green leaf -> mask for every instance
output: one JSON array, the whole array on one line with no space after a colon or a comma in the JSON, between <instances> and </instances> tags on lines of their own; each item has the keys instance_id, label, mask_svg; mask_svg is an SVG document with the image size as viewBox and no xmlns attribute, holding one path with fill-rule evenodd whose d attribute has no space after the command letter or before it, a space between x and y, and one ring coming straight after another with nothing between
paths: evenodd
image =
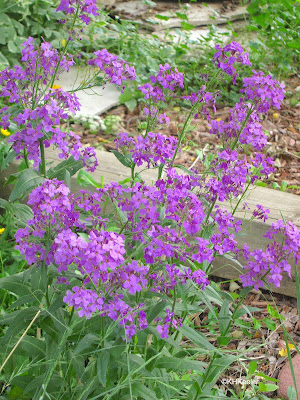
<instances>
[{"instance_id":1,"label":"green leaf","mask_svg":"<svg viewBox=\"0 0 300 400\"><path fill-rule=\"evenodd\" d=\"M97 361L97 376L100 383L105 387L106 387L106 378L108 363L110 356L109 352L105 350L100 352Z\"/></svg>"},{"instance_id":2,"label":"green leaf","mask_svg":"<svg viewBox=\"0 0 300 400\"><path fill-rule=\"evenodd\" d=\"M16 156L16 154L14 150L12 149L11 148L7 155L4 159L1 166L1 170L5 170L8 166L13 160ZM1 60L0 58L0 62L1 64Z\"/></svg>"},{"instance_id":3,"label":"green leaf","mask_svg":"<svg viewBox=\"0 0 300 400\"><path fill-rule=\"evenodd\" d=\"M47 387L47 391L50 393L57 392L55 391L60 392L60 391L64 385L64 381L62 377L61 377L55 372L54 372L50 379L49 383ZM43 374L43 375L38 376L29 383L26 387L24 391L25 395L27 393L34 394L36 390L37 389L41 388L46 378L47 374ZM50 397L53 398L53 396ZM43 395L42 398L44 397Z\"/></svg>"},{"instance_id":4,"label":"green leaf","mask_svg":"<svg viewBox=\"0 0 300 400\"><path fill-rule=\"evenodd\" d=\"M119 99L120 103L125 103L135 98L134 96L134 92L129 88L128 87L124 89L123 94L122 92L119 96Z\"/></svg>"},{"instance_id":5,"label":"green leaf","mask_svg":"<svg viewBox=\"0 0 300 400\"><path fill-rule=\"evenodd\" d=\"M81 160L76 161L72 156L68 158L68 159L61 162L56 166L49 169L47 173L48 178L51 179L57 178L59 180L65 180L66 176L66 172L67 170L72 177L77 171L83 167L83 164Z\"/></svg>"},{"instance_id":6,"label":"green leaf","mask_svg":"<svg viewBox=\"0 0 300 400\"><path fill-rule=\"evenodd\" d=\"M24 276L21 272L21 274L16 274L11 276L5 277L0 279L0 288L5 289L19 296L32 295L32 293L30 290L29 286L25 285L24 280Z\"/></svg>"},{"instance_id":7,"label":"green leaf","mask_svg":"<svg viewBox=\"0 0 300 400\"><path fill-rule=\"evenodd\" d=\"M190 175L193 175L193 172L189 170L183 166L181 165L176 165L178 164L174 165L174 167L178 168Z\"/></svg>"},{"instance_id":8,"label":"green leaf","mask_svg":"<svg viewBox=\"0 0 300 400\"><path fill-rule=\"evenodd\" d=\"M171 18L170 17L158 14L156 14L155 17L161 20L163 20L167 21Z\"/></svg>"},{"instance_id":9,"label":"green leaf","mask_svg":"<svg viewBox=\"0 0 300 400\"><path fill-rule=\"evenodd\" d=\"M195 28L195 26L184 21L182 21L181 24L181 28L185 30L189 31Z\"/></svg>"},{"instance_id":10,"label":"green leaf","mask_svg":"<svg viewBox=\"0 0 300 400\"><path fill-rule=\"evenodd\" d=\"M201 349L205 349L212 352L215 352L215 348L207 339L203 333L199 332L192 328L185 325L183 325L179 328L178 329L180 333L181 333L190 340L197 346Z\"/></svg>"},{"instance_id":11,"label":"green leaf","mask_svg":"<svg viewBox=\"0 0 300 400\"><path fill-rule=\"evenodd\" d=\"M18 53L19 51L18 47L15 44L13 40L9 40L7 45L8 49L11 53Z\"/></svg>"},{"instance_id":12,"label":"green leaf","mask_svg":"<svg viewBox=\"0 0 300 400\"><path fill-rule=\"evenodd\" d=\"M231 314L229 308L229 302L226 298L223 303L220 311L218 317L220 331L220 335L222 336L226 336L227 331L231 321Z\"/></svg>"},{"instance_id":13,"label":"green leaf","mask_svg":"<svg viewBox=\"0 0 300 400\"><path fill-rule=\"evenodd\" d=\"M10 323L8 328L1 342L2 345L5 346L10 343L11 340L17 335L18 335L24 331L27 327L38 311L40 309L37 307L33 307L33 306L26 309L21 310Z\"/></svg>"},{"instance_id":14,"label":"green leaf","mask_svg":"<svg viewBox=\"0 0 300 400\"><path fill-rule=\"evenodd\" d=\"M143 384L139 382L134 382L132 385L132 392L139 397L145 400L158 400L156 395L155 392L154 392Z\"/></svg>"},{"instance_id":15,"label":"green leaf","mask_svg":"<svg viewBox=\"0 0 300 400\"><path fill-rule=\"evenodd\" d=\"M178 12L176 12L176 16L181 19L187 21L188 21L188 16L185 14Z\"/></svg>"},{"instance_id":16,"label":"green leaf","mask_svg":"<svg viewBox=\"0 0 300 400\"><path fill-rule=\"evenodd\" d=\"M110 151L113 153L118 160L119 162L120 160L121 164L127 167L131 168L132 162L131 155L125 156L119 152L115 150Z\"/></svg>"},{"instance_id":17,"label":"green leaf","mask_svg":"<svg viewBox=\"0 0 300 400\"><path fill-rule=\"evenodd\" d=\"M36 170L32 169L26 169L19 174L17 182L9 198L9 201L14 201L19 198L29 193L30 191L44 182L44 178L40 176Z\"/></svg>"},{"instance_id":18,"label":"green leaf","mask_svg":"<svg viewBox=\"0 0 300 400\"><path fill-rule=\"evenodd\" d=\"M27 221L33 218L33 213L30 207L24 204L10 204L9 213L13 216L13 220L14 224L18 227L23 228L27 225Z\"/></svg>"},{"instance_id":19,"label":"green leaf","mask_svg":"<svg viewBox=\"0 0 300 400\"><path fill-rule=\"evenodd\" d=\"M80 170L77 176L77 184L78 184L83 187L89 186L93 186L97 188L101 188L103 186L95 180L92 175L84 170Z\"/></svg>"},{"instance_id":20,"label":"green leaf","mask_svg":"<svg viewBox=\"0 0 300 400\"><path fill-rule=\"evenodd\" d=\"M135 99L131 99L129 100L124 103L127 108L131 111L135 111L134 110L137 106L137 100Z\"/></svg>"},{"instance_id":21,"label":"green leaf","mask_svg":"<svg viewBox=\"0 0 300 400\"><path fill-rule=\"evenodd\" d=\"M254 375L259 376L269 381L275 382L279 382L279 380L275 378L271 377L270 377L266 375L261 372L256 372L256 374Z\"/></svg>"},{"instance_id":22,"label":"green leaf","mask_svg":"<svg viewBox=\"0 0 300 400\"><path fill-rule=\"evenodd\" d=\"M46 345L45 341L40 340L32 336L25 335L16 350L17 353L22 355L26 355L31 358L39 358L40 360L45 358L46 352Z\"/></svg>"},{"instance_id":23,"label":"green leaf","mask_svg":"<svg viewBox=\"0 0 300 400\"><path fill-rule=\"evenodd\" d=\"M166 305L166 303L163 299L162 301L158 302L147 311L147 320L149 325L153 320L153 319L157 317L161 311L165 309Z\"/></svg>"},{"instance_id":24,"label":"green leaf","mask_svg":"<svg viewBox=\"0 0 300 400\"><path fill-rule=\"evenodd\" d=\"M249 376L253 375L257 368L257 362L255 361L251 361L253 362L250 362L248 370L248 376Z\"/></svg>"},{"instance_id":25,"label":"green leaf","mask_svg":"<svg viewBox=\"0 0 300 400\"><path fill-rule=\"evenodd\" d=\"M271 319L266 318L262 319L262 320L266 326L266 327L272 331L274 331L276 328L276 322L272 321Z\"/></svg>"},{"instance_id":26,"label":"green leaf","mask_svg":"<svg viewBox=\"0 0 300 400\"><path fill-rule=\"evenodd\" d=\"M89 348L93 345L97 343L99 343L99 336L98 336L94 334L87 334L80 340L75 350L74 351L74 355L80 354L82 352Z\"/></svg>"},{"instance_id":27,"label":"green leaf","mask_svg":"<svg viewBox=\"0 0 300 400\"><path fill-rule=\"evenodd\" d=\"M232 338L233 337L225 336L218 336L217 339L218 344L221 345L225 346L229 343Z\"/></svg>"},{"instance_id":28,"label":"green leaf","mask_svg":"<svg viewBox=\"0 0 300 400\"><path fill-rule=\"evenodd\" d=\"M157 360L155 364L155 368L163 368L173 370L177 370L181 371L184 370L188 370L203 371L203 367L207 365L203 362L185 359L180 359L175 357L171 357L163 356L162 358L158 359Z\"/></svg>"},{"instance_id":29,"label":"green leaf","mask_svg":"<svg viewBox=\"0 0 300 400\"><path fill-rule=\"evenodd\" d=\"M272 392L277 390L278 389L278 385L274 384L268 384L261 382L259 382L259 390L262 392Z\"/></svg>"}]
</instances>

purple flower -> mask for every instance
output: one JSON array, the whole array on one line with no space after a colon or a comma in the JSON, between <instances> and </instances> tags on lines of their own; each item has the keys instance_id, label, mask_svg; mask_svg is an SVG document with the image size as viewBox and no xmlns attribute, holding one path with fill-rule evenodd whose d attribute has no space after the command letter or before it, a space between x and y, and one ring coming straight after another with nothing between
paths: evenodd
<instances>
[{"instance_id":1,"label":"purple flower","mask_svg":"<svg viewBox=\"0 0 300 400\"><path fill-rule=\"evenodd\" d=\"M121 133L118 139L115 140L118 149L126 153L130 152L132 156L133 161L139 166L143 164L143 162L147 163L147 167L150 168L150 164L155 167L160 163L164 164L171 160L175 152L177 146L178 140L172 136L168 137L161 134L157 133L148 132L147 136L138 135L136 138L136 142L125 133Z\"/></svg>"},{"instance_id":2,"label":"purple flower","mask_svg":"<svg viewBox=\"0 0 300 400\"><path fill-rule=\"evenodd\" d=\"M262 113L267 113L270 107L274 107L280 109L281 104L284 98L285 86L283 83L280 83L270 75L265 76L261 71L257 72L253 69L253 75L249 78L245 77L243 80L243 89L240 91L245 94L248 99L253 101L255 105L257 112Z\"/></svg>"},{"instance_id":3,"label":"purple flower","mask_svg":"<svg viewBox=\"0 0 300 400\"><path fill-rule=\"evenodd\" d=\"M290 263L292 259L297 265L300 260L300 231L294 224L289 221L285 223L281 220L276 221L264 236L272 241L268 244L265 251L259 249L252 252L247 248L244 249L244 255L248 262L244 269L249 270L245 274L240 276L243 286L250 286L254 285L256 289L264 286L262 279L264 277L272 284L279 287L282 279L282 273L286 271L291 278L291 267Z\"/></svg>"},{"instance_id":4,"label":"purple flower","mask_svg":"<svg viewBox=\"0 0 300 400\"><path fill-rule=\"evenodd\" d=\"M67 14L75 14L78 8L78 15L81 20L87 25L90 23L90 19L89 15L98 16L99 16L98 12L97 4L96 6L97 1L95 0L61 0L59 5L56 11L61 11L66 13Z\"/></svg>"},{"instance_id":5,"label":"purple flower","mask_svg":"<svg viewBox=\"0 0 300 400\"><path fill-rule=\"evenodd\" d=\"M98 67L102 72L103 70L107 77L107 81L114 83L120 86L124 84L123 83L126 79L135 80L136 76L134 66L130 67L128 63L118 58L117 56L110 53L105 49L94 52L96 58L88 61L89 65L94 65Z\"/></svg>"},{"instance_id":6,"label":"purple flower","mask_svg":"<svg viewBox=\"0 0 300 400\"><path fill-rule=\"evenodd\" d=\"M240 63L243 65L247 65L251 66L249 59L249 55L246 51L245 53L244 50L239 43L235 42L231 42L231 43L222 48L220 45L216 45L215 47L218 51L215 53L213 58L218 68L222 69L226 74L233 76L233 84L236 84L236 79L238 75L234 67L233 68L234 63Z\"/></svg>"}]
</instances>

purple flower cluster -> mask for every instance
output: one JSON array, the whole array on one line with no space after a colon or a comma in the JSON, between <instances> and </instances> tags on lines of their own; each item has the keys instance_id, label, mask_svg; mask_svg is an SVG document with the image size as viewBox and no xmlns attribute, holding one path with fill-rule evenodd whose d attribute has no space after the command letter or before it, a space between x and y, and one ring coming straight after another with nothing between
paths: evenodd
<instances>
[{"instance_id":1,"label":"purple flower cluster","mask_svg":"<svg viewBox=\"0 0 300 400\"><path fill-rule=\"evenodd\" d=\"M222 48L220 45L216 45L215 47L218 51L214 54L213 59L217 66L227 74L233 76L233 84L236 84L236 79L238 75L234 67L232 66L236 63L239 63L243 65L247 65L252 66L249 60L249 56L248 52L244 52L244 50L239 43L235 42L231 42L231 43L227 45Z\"/></svg>"},{"instance_id":2,"label":"purple flower cluster","mask_svg":"<svg viewBox=\"0 0 300 400\"><path fill-rule=\"evenodd\" d=\"M97 5L97 1L95 0L61 0L59 5L56 11L60 11L64 12L68 15L69 14L77 14L82 21L87 25L90 23L90 19L89 15L98 16L99 16L98 11Z\"/></svg>"},{"instance_id":3,"label":"purple flower cluster","mask_svg":"<svg viewBox=\"0 0 300 400\"><path fill-rule=\"evenodd\" d=\"M265 76L261 71L257 72L253 69L253 74L250 78L245 77L243 80L243 87L245 88L240 91L245 94L248 99L253 101L255 105L257 112L262 113L267 113L270 107L274 107L280 109L281 102L284 99L285 87L284 83L280 83L270 75Z\"/></svg>"},{"instance_id":4,"label":"purple flower cluster","mask_svg":"<svg viewBox=\"0 0 300 400\"><path fill-rule=\"evenodd\" d=\"M139 166L146 162L149 169L150 168L150 164L155 167L160 163L164 164L171 160L175 152L177 146L178 140L172 136L166 137L163 134L148 132L146 137L138 135L135 140L129 137L127 133L120 133L119 138L115 139L117 149L126 154L130 153L134 162Z\"/></svg>"},{"instance_id":5,"label":"purple flower cluster","mask_svg":"<svg viewBox=\"0 0 300 400\"><path fill-rule=\"evenodd\" d=\"M39 187L30 192L28 204L32 206L34 216L32 220L28 220L28 223L26 227L17 231L15 238L18 244L16 247L25 257L29 265L43 261L49 265L53 259L53 251L46 252L46 242L51 239L53 240L63 229L67 229L77 225L79 220L79 213L75 211L75 204L71 201L68 187L55 179L51 180L47 180Z\"/></svg>"},{"instance_id":6,"label":"purple flower cluster","mask_svg":"<svg viewBox=\"0 0 300 400\"><path fill-rule=\"evenodd\" d=\"M291 278L291 269L290 260L294 259L297 265L300 260L300 232L298 228L289 221L285 223L281 220L276 221L278 222L272 223L272 226L264 236L273 241L268 244L265 251L261 250L255 250L251 253L248 246L244 246L243 253L248 262L244 269L249 271L245 274L240 276L243 286L250 286L254 285L256 289L264 286L264 285L262 280L265 276L269 283L279 287L282 279L282 273L286 271Z\"/></svg>"},{"instance_id":7,"label":"purple flower cluster","mask_svg":"<svg viewBox=\"0 0 300 400\"><path fill-rule=\"evenodd\" d=\"M238 137L241 144L251 144L255 149L260 150L264 148L267 144L267 137L263 132L261 123L257 111L253 110L251 111L251 106L241 99L239 103L236 103L234 107L230 112L229 122L225 123L224 121L211 120L210 123L211 128L210 132L222 138L228 147L230 147ZM252 113L249 116L245 126L243 126L248 113Z\"/></svg>"},{"instance_id":8,"label":"purple flower cluster","mask_svg":"<svg viewBox=\"0 0 300 400\"><path fill-rule=\"evenodd\" d=\"M222 202L229 199L232 196L236 197L243 192L246 181L249 174L250 166L245 156L244 159L239 159L238 152L228 149L222 151L218 152L217 157L211 162L211 172L215 175L206 182L205 186L211 199L217 199Z\"/></svg>"},{"instance_id":9,"label":"purple flower cluster","mask_svg":"<svg viewBox=\"0 0 300 400\"><path fill-rule=\"evenodd\" d=\"M175 66L174 70L172 70L172 68L167 62L164 66L162 65L159 66L159 71L156 76L152 76L151 75L150 80L152 84L157 84L161 86L165 89L169 89L170 91L174 91L177 87L184 88L183 81L184 81L184 77L182 73L181 74Z\"/></svg>"},{"instance_id":10,"label":"purple flower cluster","mask_svg":"<svg viewBox=\"0 0 300 400\"><path fill-rule=\"evenodd\" d=\"M159 66L159 72L154 76L150 77L151 84L147 83L138 87L138 88L144 95L145 100L150 99L157 103L161 101L165 101L167 92L164 90L166 89L173 92L178 88L184 88L183 82L184 80L183 74L178 71L175 66L174 71L171 66L166 63L164 66L162 65Z\"/></svg>"},{"instance_id":11,"label":"purple flower cluster","mask_svg":"<svg viewBox=\"0 0 300 400\"><path fill-rule=\"evenodd\" d=\"M94 52L97 57L88 61L89 65L93 65L98 67L102 72L103 70L107 77L107 81L116 84L120 86L123 85L123 82L129 79L134 81L136 79L136 75L134 67L129 65L128 63L118 58L117 56L110 53L105 49Z\"/></svg>"},{"instance_id":12,"label":"purple flower cluster","mask_svg":"<svg viewBox=\"0 0 300 400\"><path fill-rule=\"evenodd\" d=\"M162 321L162 324L158 324L157 329L161 336L161 338L168 338L169 332L171 327L173 327L176 329L182 325L182 318L176 318L174 314L175 313L168 309L166 309L166 316L163 320L159 317L155 319L158 322Z\"/></svg>"},{"instance_id":13,"label":"purple flower cluster","mask_svg":"<svg viewBox=\"0 0 300 400\"><path fill-rule=\"evenodd\" d=\"M189 285L204 290L209 283L204 271L214 260L215 256L228 253L237 258L242 253L247 260L246 273L240 277L244 285L261 286L264 275L270 273L267 279L278 286L284 270L290 274L290 258L300 262L300 232L292 223L276 222L265 236L272 241L265 250L250 250L246 244L241 251L234 235L240 231L242 223L215 202L229 200L242 194L246 184L272 172L272 160L257 152L249 161L234 150L236 143L251 144L259 150L265 145L266 139L262 131L258 113L268 111L268 105L278 106L284 93L283 87L271 78L256 74L244 82L244 98L233 108L228 123L211 120L208 107L214 107L216 97L203 86L198 92L184 97L194 105L202 103L201 113L210 121L212 133L222 136L226 148L221 149L210 164L209 173L179 175L169 162L177 150L178 140L158 133L148 132L133 139L123 132L116 141L117 147L133 165L166 166L164 179L160 178L153 185L131 181L131 187L117 183L111 183L92 193L84 189L77 195L71 195L68 187L58 180L46 180L30 194L28 204L32 206L33 216L24 229L19 229L16 234L17 247L30 265L55 264L58 274L57 283L71 285L63 301L78 311L80 317L91 318L94 313L118 322L127 340L148 326L147 315L147 290L166 300L165 316L156 318L158 333L164 338L181 325L182 319L176 317L176 303L170 310L169 305L178 285ZM46 42L36 51L31 37L25 44L22 55L25 68L18 67L0 72L0 81L4 86L0 95L24 108L12 117L8 106L2 109L1 124L7 129L11 117L20 129L11 138L19 157L24 148L37 167L40 159L39 148L41 141L45 147L56 144L61 150L61 159L71 155L77 160L81 159L91 170L96 166L90 162L94 154L92 149L82 147L78 137L71 132L65 133L58 128L61 119L67 118L67 111L75 112L80 107L76 95L49 88L56 67L53 59L61 63L60 68L67 71L73 60L67 57L58 58L58 53ZM161 65L158 74L150 78L151 82L140 87L149 105L145 112L152 121L167 122L168 116L159 113L159 102L164 101L168 93L183 87L183 75L169 65ZM135 79L135 70L126 63L105 50L95 52L96 58L88 62L104 71L108 81L121 85L127 79ZM218 46L214 59L220 69L236 78L234 63L250 65L248 57L239 44L234 42L222 48ZM95 0L62 0L58 8L70 15L78 12L84 22L89 23L88 14L96 14ZM105 204L112 204L116 211L114 223L102 216ZM267 219L269 211L258 205L252 214L256 218ZM75 271L77 278L73 280Z\"/></svg>"},{"instance_id":14,"label":"purple flower cluster","mask_svg":"<svg viewBox=\"0 0 300 400\"><path fill-rule=\"evenodd\" d=\"M13 69L7 69L0 72L0 83L3 87L0 92L0 97L8 98L9 103L19 104L23 109L16 115L11 107L5 107L0 110L0 123L6 130L10 125L10 118L17 124L18 130L8 139L12 144L18 158L24 157L24 149L29 159L34 162L34 167L38 168L40 161L40 147L41 143L46 147L53 145L61 150L60 158L67 158L71 155L77 160L81 160L90 172L96 169L97 163L95 152L93 148L83 148L79 137L72 132L66 133L59 128L60 119L68 119L68 112L74 113L81 108L77 97L74 93L65 92L61 89L47 89L58 66L60 71L68 71L70 66L74 63L71 56L64 56L60 57L57 50L52 48L50 43L43 42L39 49L35 50L35 40L31 37L23 44L22 57L23 68L18 66Z\"/></svg>"}]
</instances>

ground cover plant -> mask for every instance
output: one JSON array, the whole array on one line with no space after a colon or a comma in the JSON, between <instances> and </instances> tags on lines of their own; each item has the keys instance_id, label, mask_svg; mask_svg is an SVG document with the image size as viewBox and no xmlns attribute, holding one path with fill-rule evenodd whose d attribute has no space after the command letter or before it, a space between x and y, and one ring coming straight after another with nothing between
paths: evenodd
<instances>
[{"instance_id":1,"label":"ground cover plant","mask_svg":"<svg viewBox=\"0 0 300 400\"><path fill-rule=\"evenodd\" d=\"M58 51L44 40L39 46L31 36L22 45L22 65L0 71L1 97L5 103L0 112L1 131L11 148L1 147L1 165L3 169L15 158L22 159L20 171L10 176L8 182L15 185L8 201L1 199L0 204L5 213L1 218L1 244L15 236L15 256L8 246L1 248L1 269L0 289L3 294L1 324L1 345L6 351L1 356L1 396L6 399L203 399L215 398L266 399L264 392L277 390L271 378L257 371L255 362L247 367L240 361L241 353L228 350L232 327L243 326L243 315L251 318L255 308L243 306L243 298L254 288L267 287L271 283L279 287L284 271L291 276L292 264L300 260L300 232L291 222L283 220L273 223L266 235L270 242L265 249L238 248L235 235L241 231L244 221L233 219L238 208L243 205L250 185L273 171L273 161L261 153L267 139L261 128L260 115L267 113L271 106L279 108L285 92L284 85L269 75L254 71L244 79L240 100L233 106L228 124L213 118L213 112L218 93L218 82L226 75L236 82L240 65L251 65L248 53L236 42L216 47L213 58L214 72L196 92L184 91L184 75L165 61L148 82L138 87L143 96L147 121L145 128L135 139L123 131L117 136L116 160L128 168L128 180L102 185L94 191L85 190L75 194L70 191L70 177L79 170L94 171L98 162L93 148L83 146L73 131L61 129L60 122L80 108L75 91L67 92L53 83L62 71L68 71L74 62L68 51L75 39L74 28L79 17L86 25L97 12L95 1L62 0L57 10L65 13L70 37ZM187 170L175 162L195 116L200 115L209 122L212 134L222 137L223 146L218 153L204 157L205 171ZM116 56L101 48L89 62L91 73L77 90L93 86L97 77L124 88L124 82L136 79L135 68ZM244 288L237 296L223 291L208 278L215 258L222 255L245 265L240 279ZM169 122L163 106L168 99L177 100L189 102L190 108L177 138L159 133L159 128ZM222 375L234 363L240 363L246 383L240 390L220 385ZM211 332L217 336L217 345L213 345L201 331L192 324L191 316L209 309ZM58 148L62 161L56 166L49 165L44 151L51 146ZM151 184L144 181L142 172L136 172L139 166L157 170L157 180ZM267 220L269 211L258 205L251 218ZM257 151L250 163L245 157L244 146L253 146ZM285 331L286 346L290 361L289 334ZM223 206L224 201L231 201L232 207L229 212ZM280 319L275 310L269 309L272 316ZM27 205L20 203L28 195ZM250 380L255 375L262 380Z\"/></svg>"}]
</instances>

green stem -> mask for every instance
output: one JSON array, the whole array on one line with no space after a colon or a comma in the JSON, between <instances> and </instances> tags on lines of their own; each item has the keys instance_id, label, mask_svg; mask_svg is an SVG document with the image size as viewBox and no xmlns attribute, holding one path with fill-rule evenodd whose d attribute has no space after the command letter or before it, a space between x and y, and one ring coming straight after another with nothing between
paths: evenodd
<instances>
[{"instance_id":1,"label":"green stem","mask_svg":"<svg viewBox=\"0 0 300 400\"><path fill-rule=\"evenodd\" d=\"M39 139L40 147L41 160L40 167L41 173L46 179L46 163L45 154L44 145L42 139Z\"/></svg>"},{"instance_id":2,"label":"green stem","mask_svg":"<svg viewBox=\"0 0 300 400\"><path fill-rule=\"evenodd\" d=\"M233 144L231 149L234 150L235 146L236 148L237 143L239 140L241 134L246 125L246 124L252 113L254 109L254 108L255 107L251 106L243 123L242 127L241 127L239 132Z\"/></svg>"},{"instance_id":3,"label":"green stem","mask_svg":"<svg viewBox=\"0 0 300 400\"><path fill-rule=\"evenodd\" d=\"M30 168L29 160L28 159L28 155L26 149L24 149L23 154L25 163L27 168Z\"/></svg>"}]
</instances>

